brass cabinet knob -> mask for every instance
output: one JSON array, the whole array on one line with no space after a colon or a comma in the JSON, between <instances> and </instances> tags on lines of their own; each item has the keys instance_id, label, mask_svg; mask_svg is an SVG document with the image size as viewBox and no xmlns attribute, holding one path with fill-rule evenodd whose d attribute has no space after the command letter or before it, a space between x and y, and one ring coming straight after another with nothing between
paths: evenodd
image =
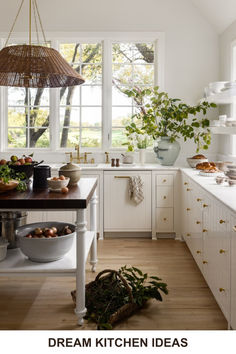
<instances>
[{"instance_id":1,"label":"brass cabinet knob","mask_svg":"<svg viewBox=\"0 0 236 354\"><path fill-rule=\"evenodd\" d=\"M190 237L192 235L189 233L187 233L186 236Z\"/></svg>"},{"instance_id":2,"label":"brass cabinet knob","mask_svg":"<svg viewBox=\"0 0 236 354\"><path fill-rule=\"evenodd\" d=\"M198 199L197 197L197 202L199 202L203 200L199 198Z\"/></svg>"},{"instance_id":3,"label":"brass cabinet knob","mask_svg":"<svg viewBox=\"0 0 236 354\"><path fill-rule=\"evenodd\" d=\"M208 264L208 262L204 260L202 263L204 264Z\"/></svg>"},{"instance_id":4,"label":"brass cabinet knob","mask_svg":"<svg viewBox=\"0 0 236 354\"><path fill-rule=\"evenodd\" d=\"M219 288L220 293L221 292L225 292L225 289L223 288Z\"/></svg>"},{"instance_id":5,"label":"brass cabinet knob","mask_svg":"<svg viewBox=\"0 0 236 354\"><path fill-rule=\"evenodd\" d=\"M187 191L191 191L191 189L189 188L187 188Z\"/></svg>"},{"instance_id":6,"label":"brass cabinet knob","mask_svg":"<svg viewBox=\"0 0 236 354\"><path fill-rule=\"evenodd\" d=\"M196 221L196 224L201 224L201 222L200 221Z\"/></svg>"},{"instance_id":7,"label":"brass cabinet knob","mask_svg":"<svg viewBox=\"0 0 236 354\"><path fill-rule=\"evenodd\" d=\"M226 253L226 250L222 249L221 250L220 248L219 253L222 254Z\"/></svg>"},{"instance_id":8,"label":"brass cabinet knob","mask_svg":"<svg viewBox=\"0 0 236 354\"><path fill-rule=\"evenodd\" d=\"M190 211L190 208L186 208L187 211Z\"/></svg>"},{"instance_id":9,"label":"brass cabinet knob","mask_svg":"<svg viewBox=\"0 0 236 354\"><path fill-rule=\"evenodd\" d=\"M188 183L186 182L184 182L184 185L188 185Z\"/></svg>"},{"instance_id":10,"label":"brass cabinet knob","mask_svg":"<svg viewBox=\"0 0 236 354\"><path fill-rule=\"evenodd\" d=\"M201 254L201 251L199 250L196 251L197 254Z\"/></svg>"},{"instance_id":11,"label":"brass cabinet knob","mask_svg":"<svg viewBox=\"0 0 236 354\"><path fill-rule=\"evenodd\" d=\"M164 221L168 220L166 219L168 218L163 218Z\"/></svg>"},{"instance_id":12,"label":"brass cabinet knob","mask_svg":"<svg viewBox=\"0 0 236 354\"><path fill-rule=\"evenodd\" d=\"M167 197L165 196L163 196L163 199L167 199Z\"/></svg>"},{"instance_id":13,"label":"brass cabinet knob","mask_svg":"<svg viewBox=\"0 0 236 354\"><path fill-rule=\"evenodd\" d=\"M227 221L220 219L219 222L221 224L225 223Z\"/></svg>"},{"instance_id":14,"label":"brass cabinet knob","mask_svg":"<svg viewBox=\"0 0 236 354\"><path fill-rule=\"evenodd\" d=\"M209 206L207 204L203 204L203 208L205 208Z\"/></svg>"},{"instance_id":15,"label":"brass cabinet knob","mask_svg":"<svg viewBox=\"0 0 236 354\"><path fill-rule=\"evenodd\" d=\"M168 180L165 179L163 179L163 183L164 183Z\"/></svg>"},{"instance_id":16,"label":"brass cabinet knob","mask_svg":"<svg viewBox=\"0 0 236 354\"><path fill-rule=\"evenodd\" d=\"M207 229L203 229L202 232L204 233L208 231Z\"/></svg>"}]
</instances>

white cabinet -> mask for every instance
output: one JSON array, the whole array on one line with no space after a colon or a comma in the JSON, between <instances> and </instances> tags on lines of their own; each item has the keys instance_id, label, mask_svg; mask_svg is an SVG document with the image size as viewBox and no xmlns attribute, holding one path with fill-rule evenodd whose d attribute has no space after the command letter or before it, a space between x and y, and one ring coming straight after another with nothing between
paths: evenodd
<instances>
[{"instance_id":1,"label":"white cabinet","mask_svg":"<svg viewBox=\"0 0 236 354\"><path fill-rule=\"evenodd\" d=\"M151 172L135 171L104 171L104 231L114 232L117 231L127 232L136 231L151 231ZM128 188L129 186L129 176L140 176L144 184L143 188L144 200L138 205L132 200L130 200Z\"/></svg>"},{"instance_id":2,"label":"white cabinet","mask_svg":"<svg viewBox=\"0 0 236 354\"><path fill-rule=\"evenodd\" d=\"M231 300L231 303L230 314L231 312L230 321L232 329L236 330L236 217L232 215L231 220L230 226L231 236L231 286L231 292L230 296Z\"/></svg>"}]
</instances>

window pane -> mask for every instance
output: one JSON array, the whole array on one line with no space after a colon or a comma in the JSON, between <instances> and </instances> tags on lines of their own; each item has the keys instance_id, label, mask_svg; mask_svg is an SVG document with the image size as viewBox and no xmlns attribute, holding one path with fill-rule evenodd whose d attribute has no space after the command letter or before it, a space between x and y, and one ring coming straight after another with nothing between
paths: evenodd
<instances>
[{"instance_id":1,"label":"window pane","mask_svg":"<svg viewBox=\"0 0 236 354\"><path fill-rule=\"evenodd\" d=\"M11 127L19 127L26 126L27 124L27 107L26 109L22 107L23 108L11 107L13 108L8 108L8 126Z\"/></svg>"},{"instance_id":2,"label":"window pane","mask_svg":"<svg viewBox=\"0 0 236 354\"><path fill-rule=\"evenodd\" d=\"M78 126L79 128L80 122L80 108L78 107L74 107L66 106L68 107L64 107L60 108L60 123L61 127L66 126Z\"/></svg>"},{"instance_id":3,"label":"window pane","mask_svg":"<svg viewBox=\"0 0 236 354\"><path fill-rule=\"evenodd\" d=\"M113 67L113 76L114 82L116 85L123 84L132 84L132 65L126 65L114 64Z\"/></svg>"},{"instance_id":4,"label":"window pane","mask_svg":"<svg viewBox=\"0 0 236 354\"><path fill-rule=\"evenodd\" d=\"M77 62L77 63L80 62L80 44L78 43L68 43L64 44L60 44L60 52L61 54L64 58L67 61L71 64Z\"/></svg>"},{"instance_id":5,"label":"window pane","mask_svg":"<svg viewBox=\"0 0 236 354\"><path fill-rule=\"evenodd\" d=\"M29 145L32 149L32 147L41 148L49 148L50 146L50 142L48 129L45 130L45 131L42 129L30 129L30 140ZM39 137L37 137L35 136L37 133L38 135L40 131L41 133Z\"/></svg>"},{"instance_id":6,"label":"window pane","mask_svg":"<svg viewBox=\"0 0 236 354\"><path fill-rule=\"evenodd\" d=\"M17 128L19 129L8 129L8 147L11 148L25 148L26 146L26 130L22 128Z\"/></svg>"},{"instance_id":7,"label":"window pane","mask_svg":"<svg viewBox=\"0 0 236 354\"><path fill-rule=\"evenodd\" d=\"M122 144L127 142L127 138L126 137L124 128L113 128L112 131L112 147L125 147Z\"/></svg>"},{"instance_id":8,"label":"window pane","mask_svg":"<svg viewBox=\"0 0 236 354\"><path fill-rule=\"evenodd\" d=\"M49 104L49 89L47 88L41 88L35 89L37 88L32 88L28 89L25 89L28 91L29 99L30 104L34 106L34 105L39 106L39 105L48 106Z\"/></svg>"},{"instance_id":9,"label":"window pane","mask_svg":"<svg viewBox=\"0 0 236 354\"><path fill-rule=\"evenodd\" d=\"M133 49L133 62L138 63L154 63L154 44L152 43L135 43Z\"/></svg>"},{"instance_id":10,"label":"window pane","mask_svg":"<svg viewBox=\"0 0 236 354\"><path fill-rule=\"evenodd\" d=\"M29 122L31 127L40 127L46 124L48 125L49 117L49 108L36 107L38 108L34 109L31 109L30 112Z\"/></svg>"},{"instance_id":11,"label":"window pane","mask_svg":"<svg viewBox=\"0 0 236 354\"><path fill-rule=\"evenodd\" d=\"M80 86L71 86L73 87L61 88L60 91L60 104L63 105L70 105L68 104L75 105L80 105Z\"/></svg>"},{"instance_id":12,"label":"window pane","mask_svg":"<svg viewBox=\"0 0 236 354\"><path fill-rule=\"evenodd\" d=\"M154 82L154 66L152 65L134 65L133 79L135 84L153 84Z\"/></svg>"},{"instance_id":13,"label":"window pane","mask_svg":"<svg viewBox=\"0 0 236 354\"><path fill-rule=\"evenodd\" d=\"M100 43L95 43L97 44L82 44L82 62L87 63L101 63L102 61L102 48Z\"/></svg>"},{"instance_id":14,"label":"window pane","mask_svg":"<svg viewBox=\"0 0 236 354\"><path fill-rule=\"evenodd\" d=\"M152 43L114 43L112 47L113 61L113 62L120 63L132 63L136 62L143 63L153 63L154 61L154 44Z\"/></svg>"},{"instance_id":15,"label":"window pane","mask_svg":"<svg viewBox=\"0 0 236 354\"><path fill-rule=\"evenodd\" d=\"M132 98L129 98L124 92L130 88L126 86L116 86L114 85L112 89L112 104L115 105L132 105Z\"/></svg>"},{"instance_id":16,"label":"window pane","mask_svg":"<svg viewBox=\"0 0 236 354\"><path fill-rule=\"evenodd\" d=\"M82 86L81 89L82 101L82 105L101 105L102 103L102 90L101 86Z\"/></svg>"},{"instance_id":17,"label":"window pane","mask_svg":"<svg viewBox=\"0 0 236 354\"><path fill-rule=\"evenodd\" d=\"M131 118L132 114L132 107L113 107L112 112L112 126L118 126L116 127L123 126L124 126L129 119Z\"/></svg>"},{"instance_id":18,"label":"window pane","mask_svg":"<svg viewBox=\"0 0 236 354\"><path fill-rule=\"evenodd\" d=\"M101 127L101 107L82 107L81 110L82 122L82 126L90 127Z\"/></svg>"},{"instance_id":19,"label":"window pane","mask_svg":"<svg viewBox=\"0 0 236 354\"><path fill-rule=\"evenodd\" d=\"M112 52L113 62L122 63L127 63L132 62L132 52L133 44L131 43L114 43L112 47Z\"/></svg>"},{"instance_id":20,"label":"window pane","mask_svg":"<svg viewBox=\"0 0 236 354\"><path fill-rule=\"evenodd\" d=\"M11 106L15 106L20 105L22 106L26 104L26 89L24 88L13 87L9 87L8 90L8 105Z\"/></svg>"},{"instance_id":21,"label":"window pane","mask_svg":"<svg viewBox=\"0 0 236 354\"><path fill-rule=\"evenodd\" d=\"M85 80L85 85L90 84L102 84L102 67L101 65L85 64L87 65L83 65L81 69L81 74Z\"/></svg>"},{"instance_id":22,"label":"window pane","mask_svg":"<svg viewBox=\"0 0 236 354\"><path fill-rule=\"evenodd\" d=\"M82 147L100 147L101 145L101 129L83 128L82 131L82 138L81 143Z\"/></svg>"},{"instance_id":23,"label":"window pane","mask_svg":"<svg viewBox=\"0 0 236 354\"><path fill-rule=\"evenodd\" d=\"M64 128L61 130L60 139L60 146L63 147L70 147L74 148L76 144L77 145L78 145L80 141L80 130L77 128Z\"/></svg>"}]
</instances>

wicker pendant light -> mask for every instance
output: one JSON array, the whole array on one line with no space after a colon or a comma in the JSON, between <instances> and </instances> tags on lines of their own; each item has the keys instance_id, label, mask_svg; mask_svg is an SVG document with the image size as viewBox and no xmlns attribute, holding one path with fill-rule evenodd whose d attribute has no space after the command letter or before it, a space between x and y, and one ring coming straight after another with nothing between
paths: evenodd
<instances>
[{"instance_id":1,"label":"wicker pendant light","mask_svg":"<svg viewBox=\"0 0 236 354\"><path fill-rule=\"evenodd\" d=\"M74 70L56 50L45 46L31 44L31 0L29 0L29 45L21 45L7 46L10 37L23 4L24 0L22 1L8 37L6 45L0 52L0 86L9 86L33 88L44 88L63 87L79 85L85 82L81 75ZM47 43L44 33L40 16L38 11L37 0L33 0L34 10L38 17L45 43ZM35 17L35 22L37 37L38 38L38 34L36 16Z\"/></svg>"}]
</instances>

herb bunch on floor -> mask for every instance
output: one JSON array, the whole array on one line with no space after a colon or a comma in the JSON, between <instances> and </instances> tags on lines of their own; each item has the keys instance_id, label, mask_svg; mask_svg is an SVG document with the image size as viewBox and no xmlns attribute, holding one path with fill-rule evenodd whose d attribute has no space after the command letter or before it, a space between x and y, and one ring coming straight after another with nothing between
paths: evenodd
<instances>
[{"instance_id":1,"label":"herb bunch on floor","mask_svg":"<svg viewBox=\"0 0 236 354\"><path fill-rule=\"evenodd\" d=\"M135 267L122 266L118 271L108 269L104 270L98 274L95 280L86 285L86 303L87 313L85 318L89 321L93 321L97 323L97 329L112 329L112 325L116 322L128 317L135 311L141 308L148 300L153 298L159 301L162 301L162 297L160 291L168 295L167 284L162 282L160 278L156 276L148 276L148 274ZM76 300L76 292L74 290L71 295L75 303ZM102 277L105 273L106 275Z\"/></svg>"}]
</instances>

